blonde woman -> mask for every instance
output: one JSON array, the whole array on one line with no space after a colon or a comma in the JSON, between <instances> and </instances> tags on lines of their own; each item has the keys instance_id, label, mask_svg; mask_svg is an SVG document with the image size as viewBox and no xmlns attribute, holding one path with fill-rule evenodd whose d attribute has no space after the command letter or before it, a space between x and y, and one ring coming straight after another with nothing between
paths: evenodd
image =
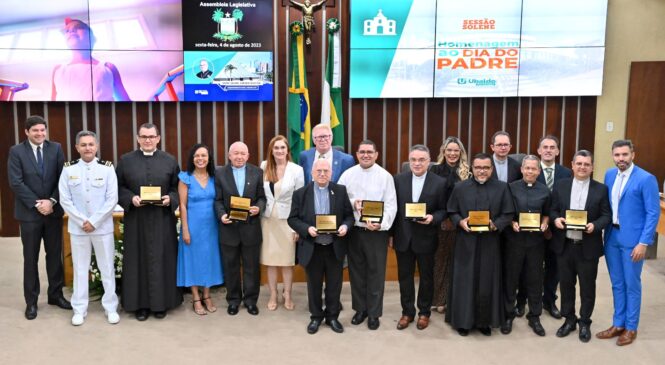
<instances>
[{"instance_id":1,"label":"blonde woman","mask_svg":"<svg viewBox=\"0 0 665 365\"><path fill-rule=\"evenodd\" d=\"M291 297L293 272L293 268L295 264L295 244L298 235L288 226L287 221L291 208L292 193L304 185L304 173L302 168L291 161L291 154L287 138L279 134L271 140L268 147L266 160L261 163L261 167L264 171L264 189L266 197L266 207L261 220L263 239L261 250L261 263L267 267L268 281L270 292L270 298L266 307L272 311L277 309L278 303L277 278L278 272L280 267L284 286L283 290L284 306L287 310L294 310L294 304Z\"/></svg>"},{"instance_id":2,"label":"blonde woman","mask_svg":"<svg viewBox=\"0 0 665 365\"><path fill-rule=\"evenodd\" d=\"M448 218L442 224L439 233L439 243L435 253L434 264L434 284L433 305L439 313L443 313L446 307L449 282L449 270L456 233L455 228ZM440 153L437 160L438 164L431 167L431 171L447 179L447 189L446 193L449 197L455 184L460 181L468 179L470 175L470 171L468 163L467 153L461 141L456 137L450 136L444 141L440 148Z\"/></svg>"}]
</instances>

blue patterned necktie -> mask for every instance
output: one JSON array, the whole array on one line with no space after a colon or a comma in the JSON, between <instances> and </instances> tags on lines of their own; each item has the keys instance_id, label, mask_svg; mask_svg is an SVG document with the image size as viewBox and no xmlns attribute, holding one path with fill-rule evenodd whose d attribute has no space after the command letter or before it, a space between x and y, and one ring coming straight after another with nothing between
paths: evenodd
<instances>
[{"instance_id":1,"label":"blue patterned necktie","mask_svg":"<svg viewBox=\"0 0 665 365\"><path fill-rule=\"evenodd\" d=\"M44 166L42 154L41 150L41 146L38 146L37 149L37 166L38 164L40 174L43 176L44 172Z\"/></svg>"}]
</instances>

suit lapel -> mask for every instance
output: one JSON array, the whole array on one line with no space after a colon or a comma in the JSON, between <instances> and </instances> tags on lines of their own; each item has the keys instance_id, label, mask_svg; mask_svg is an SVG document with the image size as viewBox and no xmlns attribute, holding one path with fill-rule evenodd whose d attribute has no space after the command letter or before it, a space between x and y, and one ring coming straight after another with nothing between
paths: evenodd
<instances>
[{"instance_id":1,"label":"suit lapel","mask_svg":"<svg viewBox=\"0 0 665 365\"><path fill-rule=\"evenodd\" d=\"M234 177L231 165L228 165L228 167L225 172L225 177L230 184L234 189L233 194L231 195L238 196L239 196L238 188L237 188Z\"/></svg>"},{"instance_id":2,"label":"suit lapel","mask_svg":"<svg viewBox=\"0 0 665 365\"><path fill-rule=\"evenodd\" d=\"M25 152L33 167L41 178L41 174L38 167L35 154L33 152L31 144L26 140L24 143L25 148Z\"/></svg>"},{"instance_id":3,"label":"suit lapel","mask_svg":"<svg viewBox=\"0 0 665 365\"><path fill-rule=\"evenodd\" d=\"M411 172L406 176L408 180L406 184L406 195L408 199L407 200L408 202L412 202L413 190L413 185L412 187L413 179L413 173Z\"/></svg>"},{"instance_id":4,"label":"suit lapel","mask_svg":"<svg viewBox=\"0 0 665 365\"><path fill-rule=\"evenodd\" d=\"M423 187L420 194L418 201L418 203L428 203L425 201L423 201L423 197L429 184L428 184L431 177L429 171L426 175L425 180L423 184Z\"/></svg>"},{"instance_id":5,"label":"suit lapel","mask_svg":"<svg viewBox=\"0 0 665 365\"><path fill-rule=\"evenodd\" d=\"M594 185L595 181L591 179L590 178L589 184L589 188L587 198L585 204L585 209L588 213L591 204L592 202L592 195L594 194L595 188L594 190Z\"/></svg>"},{"instance_id":6,"label":"suit lapel","mask_svg":"<svg viewBox=\"0 0 665 365\"><path fill-rule=\"evenodd\" d=\"M639 173L638 171L638 167L634 165L633 170L624 187L622 192L621 192L619 201L623 200L623 198L629 190L629 188L632 186L634 179L635 181ZM615 180L616 182L616 178L615 176Z\"/></svg>"}]
</instances>

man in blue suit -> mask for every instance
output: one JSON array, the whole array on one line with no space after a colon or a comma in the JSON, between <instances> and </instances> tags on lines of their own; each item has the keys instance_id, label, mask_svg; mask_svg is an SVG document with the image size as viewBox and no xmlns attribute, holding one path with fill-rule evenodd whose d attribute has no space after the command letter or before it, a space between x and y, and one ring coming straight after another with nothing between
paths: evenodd
<instances>
[{"instance_id":1,"label":"man in blue suit","mask_svg":"<svg viewBox=\"0 0 665 365\"><path fill-rule=\"evenodd\" d=\"M631 344L636 338L640 312L641 298L641 274L647 247L653 243L660 212L657 180L654 176L632 163L635 156L631 140L616 140L612 146L612 157L617 168L608 169L604 180L607 185L613 213L612 223L605 228L605 257L612 284L614 307L613 323L610 328L595 335L600 339L608 339L618 336L617 345L621 346Z\"/></svg>"},{"instance_id":2,"label":"man in blue suit","mask_svg":"<svg viewBox=\"0 0 665 365\"><path fill-rule=\"evenodd\" d=\"M312 181L311 171L313 162L318 159L324 159L329 161L332 167L332 176L331 181L337 183L343 172L355 164L354 158L350 155L332 148L332 132L330 126L326 124L318 124L312 130L312 137L315 147L307 150L300 153L299 158L299 164L303 169L305 173L305 183Z\"/></svg>"}]
</instances>

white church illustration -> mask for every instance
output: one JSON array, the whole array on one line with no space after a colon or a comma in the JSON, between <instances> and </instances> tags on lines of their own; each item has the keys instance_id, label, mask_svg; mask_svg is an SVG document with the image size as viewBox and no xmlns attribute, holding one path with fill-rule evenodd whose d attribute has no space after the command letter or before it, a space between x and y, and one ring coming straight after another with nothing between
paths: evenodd
<instances>
[{"instance_id":1,"label":"white church illustration","mask_svg":"<svg viewBox=\"0 0 665 365\"><path fill-rule=\"evenodd\" d=\"M381 9L379 9L377 15L372 19L368 19L364 20L364 30L363 35L376 36L387 36L396 35L396 21L389 19L383 14Z\"/></svg>"}]
</instances>

